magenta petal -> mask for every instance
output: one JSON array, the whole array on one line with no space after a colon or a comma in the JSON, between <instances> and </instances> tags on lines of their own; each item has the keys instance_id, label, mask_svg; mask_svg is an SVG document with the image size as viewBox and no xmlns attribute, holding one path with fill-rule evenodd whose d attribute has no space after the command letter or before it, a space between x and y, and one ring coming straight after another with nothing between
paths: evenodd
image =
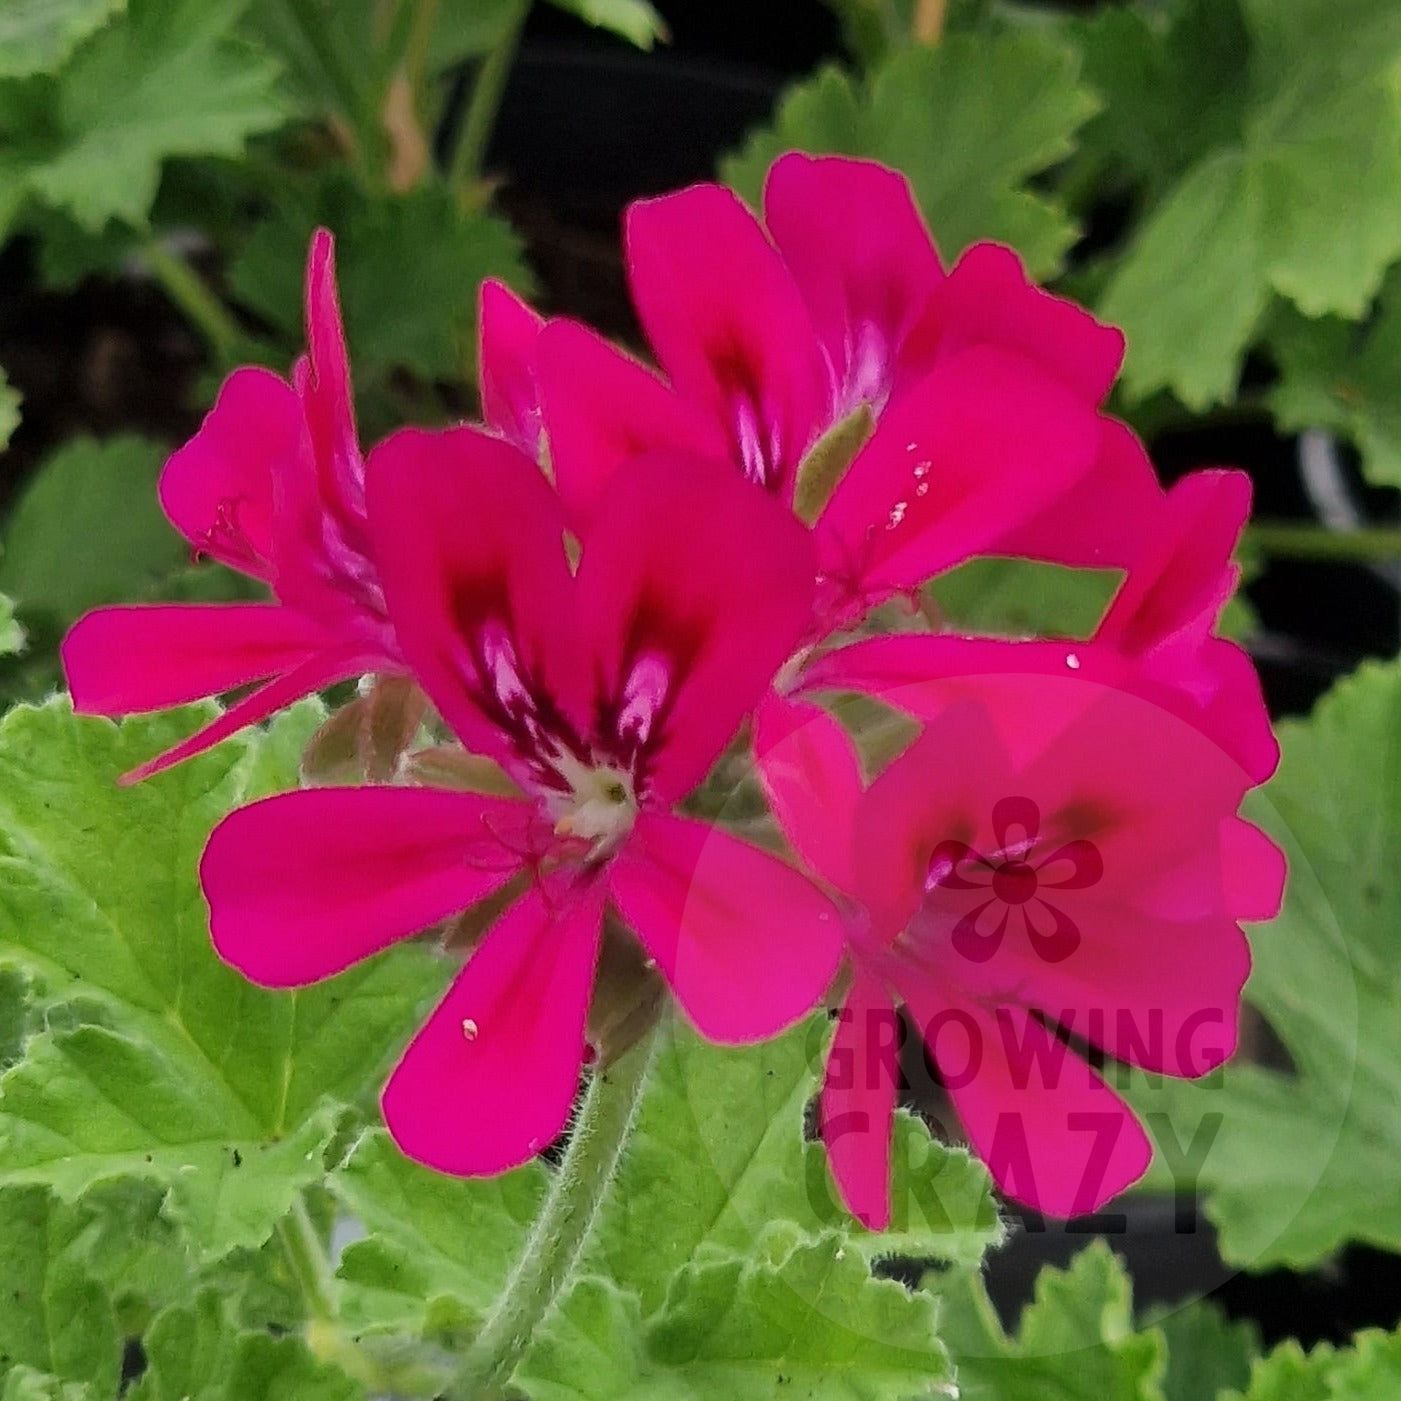
<instances>
[{"instance_id":1,"label":"magenta petal","mask_svg":"<svg viewBox=\"0 0 1401 1401\"><path fill-rule=\"evenodd\" d=\"M821 1131L835 1181L849 1210L870 1230L882 1231L890 1224L890 1169L892 1124L900 1084L898 1014L880 981L858 966L850 990L837 1019L837 1027L827 1061L820 1106Z\"/></svg>"},{"instance_id":2,"label":"magenta petal","mask_svg":"<svg viewBox=\"0 0 1401 1401\"><path fill-rule=\"evenodd\" d=\"M61 657L76 711L88 714L118 715L158 709L216 695L297 665L326 643L323 632L303 615L274 604L121 605L88 612L73 625L61 645Z\"/></svg>"},{"instance_id":3,"label":"magenta petal","mask_svg":"<svg viewBox=\"0 0 1401 1401\"><path fill-rule=\"evenodd\" d=\"M287 706L328 686L370 670L382 660L377 654L366 654L351 650L320 652L237 701L215 720L184 741L121 777L123 786L136 783L204 751L248 726L263 721Z\"/></svg>"},{"instance_id":4,"label":"magenta petal","mask_svg":"<svg viewBox=\"0 0 1401 1401\"><path fill-rule=\"evenodd\" d=\"M862 903L872 917L878 938L888 939L900 934L925 897L933 852L942 845L960 839L991 849L981 838L988 829L995 800L1018 793L1004 744L986 707L976 703L959 704L955 701L930 721L921 737L873 781L857 814L853 832L854 872ZM961 885L981 901L986 881L982 879Z\"/></svg>"},{"instance_id":5,"label":"magenta petal","mask_svg":"<svg viewBox=\"0 0 1401 1401\"><path fill-rule=\"evenodd\" d=\"M913 1016L945 1078L951 1098L975 1151L987 1164L998 1187L1008 1196L1056 1217L1072 1217L1096 1210L1143 1176L1153 1156L1149 1140L1130 1110L1085 1062L1022 1008L1003 1006L990 1010L973 1003L943 998L936 989L902 988Z\"/></svg>"},{"instance_id":6,"label":"magenta petal","mask_svg":"<svg viewBox=\"0 0 1401 1401\"><path fill-rule=\"evenodd\" d=\"M683 1010L707 1038L724 1043L742 1043L770 1037L811 1009L829 984L842 950L840 914L815 885L780 859L703 822L652 812L641 813L631 838L610 865L609 880L613 899L670 984Z\"/></svg>"},{"instance_id":7,"label":"magenta petal","mask_svg":"<svg viewBox=\"0 0 1401 1401\"><path fill-rule=\"evenodd\" d=\"M549 431L550 461L559 493L574 525L586 528L609 481L620 465L652 450L670 450L723 460L729 456L729 441L716 419L666 386L655 374L582 325L567 321L553 321L540 336L537 355L540 392Z\"/></svg>"},{"instance_id":8,"label":"magenta petal","mask_svg":"<svg viewBox=\"0 0 1401 1401\"><path fill-rule=\"evenodd\" d=\"M810 534L783 505L748 485L719 463L658 453L639 459L615 478L583 543L572 633L588 659L561 675L555 694L565 697L580 730L588 733L599 715L618 715L631 695L648 701L634 728L646 729L644 777L647 794L656 801L674 802L700 782L801 639L810 621L815 569Z\"/></svg>"},{"instance_id":9,"label":"magenta petal","mask_svg":"<svg viewBox=\"0 0 1401 1401\"><path fill-rule=\"evenodd\" d=\"M496 432L534 459L538 458L542 431L541 412L536 380L535 359L538 340L545 321L500 281L489 279L481 284L479 299L479 378L483 420Z\"/></svg>"},{"instance_id":10,"label":"magenta petal","mask_svg":"<svg viewBox=\"0 0 1401 1401\"><path fill-rule=\"evenodd\" d=\"M1156 515L1155 526L1107 612L1096 636L1130 654L1146 652L1185 628L1201 625L1203 631L1209 630L1234 587L1236 576L1230 557L1250 511L1251 487L1250 478L1240 471L1202 471L1190 474L1174 486Z\"/></svg>"},{"instance_id":11,"label":"magenta petal","mask_svg":"<svg viewBox=\"0 0 1401 1401\"><path fill-rule=\"evenodd\" d=\"M559 500L536 465L516 448L475 428L465 427L435 433L407 428L393 434L372 450L367 467L371 534L389 611L402 652L439 711L468 747L510 765L517 757L506 731L506 715L527 677L550 692L553 658L568 639L558 620L573 588L563 547L564 519Z\"/></svg>"},{"instance_id":12,"label":"magenta petal","mask_svg":"<svg viewBox=\"0 0 1401 1401\"><path fill-rule=\"evenodd\" d=\"M1063 898L1048 890L1045 902L1072 925L1079 943L1068 957L1055 964L1039 958L1029 945L1007 941L999 976L1021 982L1022 996L1068 1032L1124 1061L1152 1071L1195 1079L1225 1062L1236 1049L1241 992L1251 967L1249 944L1230 913L1192 920L1171 920L1125 904Z\"/></svg>"},{"instance_id":13,"label":"magenta petal","mask_svg":"<svg viewBox=\"0 0 1401 1401\"><path fill-rule=\"evenodd\" d=\"M233 811L213 830L200 865L201 883L210 906L212 939L221 957L256 983L270 987L299 986L325 978L462 910L507 881L520 868L518 831L530 820L530 806L516 801L434 789L353 787L305 790L278 795Z\"/></svg>"},{"instance_id":14,"label":"magenta petal","mask_svg":"<svg viewBox=\"0 0 1401 1401\"><path fill-rule=\"evenodd\" d=\"M308 253L305 288L305 313L308 352L304 372L298 378L316 463L325 486L332 486L344 507L361 519L364 511L363 465L357 437L348 358L336 283L334 238L325 228L314 231Z\"/></svg>"},{"instance_id":15,"label":"magenta petal","mask_svg":"<svg viewBox=\"0 0 1401 1401\"><path fill-rule=\"evenodd\" d=\"M989 548L1017 522L1034 516L1092 466L1101 440L1097 416L1062 385L1019 357L980 346L941 362L916 388L892 405L836 490L815 526L823 574L853 597L877 597L923 584L929 577Z\"/></svg>"},{"instance_id":16,"label":"magenta petal","mask_svg":"<svg viewBox=\"0 0 1401 1401\"><path fill-rule=\"evenodd\" d=\"M814 158L795 151L780 158L769 171L763 202L767 226L803 295L832 368L841 414L866 401L882 408L890 392L905 339L945 275L904 176L874 162L833 157Z\"/></svg>"},{"instance_id":17,"label":"magenta petal","mask_svg":"<svg viewBox=\"0 0 1401 1401\"><path fill-rule=\"evenodd\" d=\"M625 215L625 233L630 284L641 321L659 361L678 391L705 404L730 435L736 460L750 479L782 493L791 492L793 476L805 451L830 420L832 405L827 373L810 318L790 274L751 213L731 192L715 185L697 185L673 194L632 204Z\"/></svg>"},{"instance_id":18,"label":"magenta petal","mask_svg":"<svg viewBox=\"0 0 1401 1401\"><path fill-rule=\"evenodd\" d=\"M859 757L852 739L838 721L822 708L805 700L790 700L772 691L762 702L755 719L754 751L759 775L775 817L792 847L815 873L841 891L851 894L855 887L852 844L856 812L864 790Z\"/></svg>"},{"instance_id":19,"label":"magenta petal","mask_svg":"<svg viewBox=\"0 0 1401 1401\"><path fill-rule=\"evenodd\" d=\"M497 922L405 1053L383 1092L382 1108L389 1130L406 1155L438 1171L469 1176L497 1174L529 1160L549 1145L566 1126L585 1050L584 1032L601 928L601 887L567 889L561 885L531 890Z\"/></svg>"},{"instance_id":20,"label":"magenta petal","mask_svg":"<svg viewBox=\"0 0 1401 1401\"><path fill-rule=\"evenodd\" d=\"M1158 526L1164 495L1144 446L1125 424L1102 416L1100 450L1090 470L1036 516L1015 527L994 544L995 553L1038 559L1071 566L1098 568L1127 568L1141 556Z\"/></svg>"},{"instance_id":21,"label":"magenta petal","mask_svg":"<svg viewBox=\"0 0 1401 1401\"><path fill-rule=\"evenodd\" d=\"M1287 874L1285 854L1264 832L1242 819L1231 816L1223 821L1221 833L1221 855L1227 908L1236 919L1259 921L1273 919L1280 911Z\"/></svg>"},{"instance_id":22,"label":"magenta petal","mask_svg":"<svg viewBox=\"0 0 1401 1401\"><path fill-rule=\"evenodd\" d=\"M1018 256L1010 248L983 242L966 250L935 297L934 316L941 353L952 353L966 346L984 344L1017 351L1061 379L1090 405L1099 405L1107 395L1123 360L1125 341L1119 329L1099 322L1077 304L1052 294L1031 283Z\"/></svg>"},{"instance_id":23,"label":"magenta petal","mask_svg":"<svg viewBox=\"0 0 1401 1401\"><path fill-rule=\"evenodd\" d=\"M243 367L227 377L198 432L166 461L157 489L162 507L172 524L201 552L245 573L266 580L272 580L274 485L281 474L293 469L302 450L303 419L293 387L267 370Z\"/></svg>"}]
</instances>

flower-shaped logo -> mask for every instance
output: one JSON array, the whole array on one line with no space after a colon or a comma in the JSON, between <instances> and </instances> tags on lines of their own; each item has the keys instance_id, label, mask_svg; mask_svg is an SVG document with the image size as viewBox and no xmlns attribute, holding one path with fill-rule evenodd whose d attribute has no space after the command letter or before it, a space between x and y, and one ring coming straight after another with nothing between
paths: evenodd
<instances>
[{"instance_id":1,"label":"flower-shaped logo","mask_svg":"<svg viewBox=\"0 0 1401 1401\"><path fill-rule=\"evenodd\" d=\"M1038 805L1029 798L1012 796L998 800L991 814L997 847L986 856L959 839L941 841L931 856L928 889L987 892L987 897L959 919L950 936L955 951L973 963L984 964L997 954L1011 925L1020 922L1035 953L1047 963L1061 963L1078 949L1081 937L1075 922L1047 896L1048 891L1082 890L1094 886L1103 876L1103 862L1097 847L1087 839L1074 839L1044 851L1037 851L1042 817Z\"/></svg>"}]
</instances>

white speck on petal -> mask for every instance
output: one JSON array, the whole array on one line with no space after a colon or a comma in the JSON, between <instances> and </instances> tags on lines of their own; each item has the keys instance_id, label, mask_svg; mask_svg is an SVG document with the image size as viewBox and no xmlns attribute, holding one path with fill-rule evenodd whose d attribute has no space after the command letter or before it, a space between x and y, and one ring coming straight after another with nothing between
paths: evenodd
<instances>
[{"instance_id":1,"label":"white speck on petal","mask_svg":"<svg viewBox=\"0 0 1401 1401\"><path fill-rule=\"evenodd\" d=\"M1066 655L1066 663L1067 667L1073 670L1078 670L1081 665L1079 657L1075 654L1071 653Z\"/></svg>"},{"instance_id":2,"label":"white speck on petal","mask_svg":"<svg viewBox=\"0 0 1401 1401\"><path fill-rule=\"evenodd\" d=\"M887 530L892 530L898 527L902 522L908 509L908 503L904 501L898 501L890 511L886 526Z\"/></svg>"},{"instance_id":3,"label":"white speck on petal","mask_svg":"<svg viewBox=\"0 0 1401 1401\"><path fill-rule=\"evenodd\" d=\"M475 1039L480 1031L477 1022L471 1018L464 1018L461 1023L462 1034L466 1040L471 1041Z\"/></svg>"}]
</instances>

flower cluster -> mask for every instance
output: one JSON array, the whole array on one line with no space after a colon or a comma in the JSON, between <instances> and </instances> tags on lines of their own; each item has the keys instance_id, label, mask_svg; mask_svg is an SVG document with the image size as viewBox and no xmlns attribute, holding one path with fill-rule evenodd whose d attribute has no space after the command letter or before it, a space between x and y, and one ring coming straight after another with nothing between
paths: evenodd
<instances>
[{"instance_id":1,"label":"flower cluster","mask_svg":"<svg viewBox=\"0 0 1401 1401\"><path fill-rule=\"evenodd\" d=\"M197 550L266 583L274 603L105 608L78 621L63 650L76 708L101 715L146 710L261 683L202 732L128 777L150 774L335 681L365 675L427 700L404 710L382 783L304 788L236 810L213 833L200 868L217 949L263 986L304 985L481 905L461 972L391 1074L382 1110L406 1153L448 1173L492 1174L529 1159L562 1131L585 1058L603 1048L595 984L605 939L628 941L638 977L662 977L684 1016L719 1043L757 1041L840 997L819 1120L843 1198L874 1229L888 1221L889 1140L902 1048L923 1040L972 1144L1008 1193L1059 1215L1092 1209L1142 1175L1151 1151L1141 1127L1090 1062L1102 1054L1170 1075L1200 1076L1231 1054L1249 953L1238 921L1270 916L1283 887L1283 857L1237 810L1278 758L1250 660L1214 630L1237 577L1230 557L1249 508L1248 480L1235 471L1199 471L1164 492L1135 435L1102 409L1124 352L1119 333L1030 283L1013 252L979 244L946 271L900 176L867 162L788 154L769 172L762 223L729 192L706 184L632 206L626 220L627 271L657 371L568 319L543 319L495 283L480 292L482 426L398 431L362 455L354 421L329 234L315 236L307 274L307 354L287 381L255 368L232 374L198 434L168 462L159 490L167 514ZM1122 570L1124 581L1087 642L955 636L902 602L938 574L982 554ZM900 716L913 738L894 759L869 765L829 698L853 692ZM772 820L762 845L731 829L725 803L739 754L748 754Z\"/></svg>"}]
</instances>

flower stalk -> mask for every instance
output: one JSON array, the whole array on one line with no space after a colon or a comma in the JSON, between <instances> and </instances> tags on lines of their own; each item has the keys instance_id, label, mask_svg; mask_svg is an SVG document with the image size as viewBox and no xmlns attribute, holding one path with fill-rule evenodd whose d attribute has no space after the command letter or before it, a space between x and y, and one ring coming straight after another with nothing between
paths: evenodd
<instances>
[{"instance_id":1,"label":"flower stalk","mask_svg":"<svg viewBox=\"0 0 1401 1401\"><path fill-rule=\"evenodd\" d=\"M562 1293L588 1241L634 1122L661 1033L655 1027L607 1070L593 1076L562 1163L511 1276L450 1384L443 1390L446 1401L497 1401L537 1331Z\"/></svg>"}]
</instances>

